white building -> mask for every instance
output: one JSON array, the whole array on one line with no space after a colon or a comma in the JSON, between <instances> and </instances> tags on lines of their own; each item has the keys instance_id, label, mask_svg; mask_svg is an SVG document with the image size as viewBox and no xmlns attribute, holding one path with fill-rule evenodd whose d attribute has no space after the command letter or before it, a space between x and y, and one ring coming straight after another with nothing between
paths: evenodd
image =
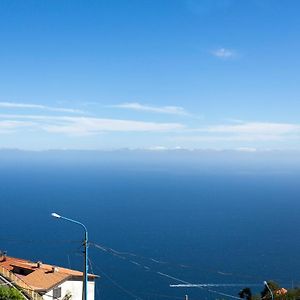
<instances>
[{"instance_id":1,"label":"white building","mask_svg":"<svg viewBox=\"0 0 300 300\"><path fill-rule=\"evenodd\" d=\"M40 262L32 262L27 260L11 257L4 255L0 255L0 273L15 284L21 287L25 291L33 293L35 298L47 300L57 299L64 300L82 300L82 287L83 273L79 271L69 269L42 263ZM90 274L88 276L88 300L94 300L95 292L95 279L99 276ZM36 295L37 292L40 296Z\"/></svg>"}]
</instances>

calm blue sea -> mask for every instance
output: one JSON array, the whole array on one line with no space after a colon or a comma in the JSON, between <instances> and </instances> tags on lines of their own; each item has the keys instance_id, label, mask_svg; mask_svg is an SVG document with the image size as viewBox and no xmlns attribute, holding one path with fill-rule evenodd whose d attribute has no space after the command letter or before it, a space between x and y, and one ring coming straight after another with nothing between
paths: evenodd
<instances>
[{"instance_id":1,"label":"calm blue sea","mask_svg":"<svg viewBox=\"0 0 300 300\"><path fill-rule=\"evenodd\" d=\"M279 163L246 157L242 160L216 158L208 160L178 159L167 156L151 157L146 155L141 159L134 159L135 155L121 159L97 153L97 158L81 159L84 154L53 153L46 155L35 153L28 155L2 153L0 159L0 249L8 251L8 255L80 269L82 265L81 241L83 233L80 227L49 217L52 211L81 221L88 227L91 241L90 254L92 271L102 277L97 282L97 300L136 299L182 299L186 293L193 299L222 299L227 297L202 289L169 288L169 284L182 283L174 278L192 283L262 284L253 291L260 292L263 281L272 279L287 287L300 284L300 239L298 231L300 227L300 168L292 164ZM237 296L240 287L228 288L217 287L216 291ZM118 254L96 248L94 244L105 246L126 253Z\"/></svg>"}]
</instances>

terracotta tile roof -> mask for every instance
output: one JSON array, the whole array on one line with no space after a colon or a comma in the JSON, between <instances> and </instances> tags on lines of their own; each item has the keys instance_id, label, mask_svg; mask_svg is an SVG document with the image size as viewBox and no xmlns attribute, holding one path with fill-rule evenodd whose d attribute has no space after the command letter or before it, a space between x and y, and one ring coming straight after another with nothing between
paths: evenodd
<instances>
[{"instance_id":1,"label":"terracotta tile roof","mask_svg":"<svg viewBox=\"0 0 300 300\"><path fill-rule=\"evenodd\" d=\"M0 266L2 266L9 270L12 270L13 269L13 265L21 264L25 264L29 262L23 259L16 258L10 257L6 257L6 260L4 260L0 261Z\"/></svg>"},{"instance_id":2,"label":"terracotta tile roof","mask_svg":"<svg viewBox=\"0 0 300 300\"><path fill-rule=\"evenodd\" d=\"M77 279L83 276L82 272L74 270L41 263L37 263L22 259L7 256L5 261L0 261L0 266L2 266L10 271L14 272L16 276L20 277L27 285L31 286L33 290L38 291L48 291L53 287L68 279L76 277ZM89 274L89 279L92 280L98 277L97 275ZM17 269L25 270L25 274L18 274Z\"/></svg>"},{"instance_id":3,"label":"terracotta tile roof","mask_svg":"<svg viewBox=\"0 0 300 300\"><path fill-rule=\"evenodd\" d=\"M30 286L35 290L37 291L42 290L49 290L53 287L66 280L71 276L67 274L61 273L59 271L55 272L49 271L45 271L45 269L36 269L35 271L26 276L22 277L22 279L26 284Z\"/></svg>"}]
</instances>

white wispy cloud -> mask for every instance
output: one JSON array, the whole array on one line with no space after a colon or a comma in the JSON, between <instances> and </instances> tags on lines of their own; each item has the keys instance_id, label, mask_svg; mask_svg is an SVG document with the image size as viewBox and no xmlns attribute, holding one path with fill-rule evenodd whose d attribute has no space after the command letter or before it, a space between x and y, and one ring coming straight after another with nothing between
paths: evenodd
<instances>
[{"instance_id":1,"label":"white wispy cloud","mask_svg":"<svg viewBox=\"0 0 300 300\"><path fill-rule=\"evenodd\" d=\"M233 58L237 56L237 52L233 50L224 48L220 48L215 50L214 50L210 53L214 56L221 59L229 59Z\"/></svg>"},{"instance_id":2,"label":"white wispy cloud","mask_svg":"<svg viewBox=\"0 0 300 300\"><path fill-rule=\"evenodd\" d=\"M30 121L26 121L8 120L2 120L4 121L0 121L0 133L8 133L13 132L19 129L29 128L35 125L35 123Z\"/></svg>"},{"instance_id":3,"label":"white wispy cloud","mask_svg":"<svg viewBox=\"0 0 300 300\"><path fill-rule=\"evenodd\" d=\"M49 111L55 112L74 113L83 113L83 111L81 110L70 108L59 107L55 107L43 105L29 103L25 103L7 102L0 102L0 107L4 108L13 109L33 109Z\"/></svg>"},{"instance_id":4,"label":"white wispy cloud","mask_svg":"<svg viewBox=\"0 0 300 300\"><path fill-rule=\"evenodd\" d=\"M141 104L137 102L130 102L128 103L123 103L115 105L112 106L112 107L125 109L129 109L139 111L144 111L149 112L166 114L183 115L189 115L189 114L183 107L177 106L154 106Z\"/></svg>"},{"instance_id":5,"label":"white wispy cloud","mask_svg":"<svg viewBox=\"0 0 300 300\"><path fill-rule=\"evenodd\" d=\"M235 150L241 152L246 152L250 153L257 152L257 148L251 147L238 147L240 148L236 148Z\"/></svg>"},{"instance_id":6,"label":"white wispy cloud","mask_svg":"<svg viewBox=\"0 0 300 300\"><path fill-rule=\"evenodd\" d=\"M18 134L30 136L31 133L40 134L46 137L55 135L74 137L97 135L104 133L108 134L113 133L145 133L145 136L149 133L149 142L154 144L156 140L151 141L150 137L159 136L164 139L160 147L155 147L151 150L163 150L165 146L164 141L183 147L195 148L200 147L220 147L225 148L232 147L241 151L255 151L252 149L259 149L263 145L274 147L281 144L284 148L287 145L298 145L300 142L300 123L258 122L247 122L243 121L210 125L203 125L202 127L194 128L175 122L159 122L139 121L131 119L122 119L67 115L47 114L22 114L0 114L0 135L9 134Z\"/></svg>"},{"instance_id":7,"label":"white wispy cloud","mask_svg":"<svg viewBox=\"0 0 300 300\"><path fill-rule=\"evenodd\" d=\"M183 141L196 142L260 142L273 141L300 140L300 124L286 123L262 122L243 122L245 123L229 124L221 124L194 129L190 129L186 131L187 134L176 137L175 140ZM189 130L190 134L187 133Z\"/></svg>"},{"instance_id":8,"label":"white wispy cloud","mask_svg":"<svg viewBox=\"0 0 300 300\"><path fill-rule=\"evenodd\" d=\"M0 118L7 118L3 122L17 122L29 124L30 120L34 130L41 130L50 133L57 133L69 135L87 135L96 134L104 132L166 132L179 130L183 130L185 126L179 123L170 123L148 122L139 121L101 118L81 117L59 116L31 115L11 115L1 114ZM16 120L22 120L20 121L14 121Z\"/></svg>"},{"instance_id":9,"label":"white wispy cloud","mask_svg":"<svg viewBox=\"0 0 300 300\"><path fill-rule=\"evenodd\" d=\"M184 126L178 123L165 123L145 122L129 120L110 119L92 118L80 117L82 118L73 118L67 117L62 120L61 124L57 125L51 125L43 126L43 129L49 132L58 133L63 133L67 134L76 135L95 134L103 132L163 132L176 130L183 129Z\"/></svg>"},{"instance_id":10,"label":"white wispy cloud","mask_svg":"<svg viewBox=\"0 0 300 300\"><path fill-rule=\"evenodd\" d=\"M218 133L237 133L242 134L240 133L255 134L270 134L270 135L274 134L279 135L290 133L294 133L296 132L300 133L300 124L283 123L261 122L246 122L241 124L227 125L217 125L204 128L199 130L202 131Z\"/></svg>"},{"instance_id":11,"label":"white wispy cloud","mask_svg":"<svg viewBox=\"0 0 300 300\"><path fill-rule=\"evenodd\" d=\"M195 143L199 142L203 143L204 142L222 142L225 146L227 142L277 142L294 139L299 139L299 135L297 136L293 136L271 135L228 135L224 136L212 135L182 135L180 136L173 137L170 139L175 141L182 142L195 142Z\"/></svg>"}]
</instances>

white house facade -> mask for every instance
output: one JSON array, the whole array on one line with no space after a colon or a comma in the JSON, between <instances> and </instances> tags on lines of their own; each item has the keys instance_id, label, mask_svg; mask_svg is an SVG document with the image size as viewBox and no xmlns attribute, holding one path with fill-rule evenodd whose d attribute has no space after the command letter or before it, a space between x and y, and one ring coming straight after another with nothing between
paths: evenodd
<instances>
[{"instance_id":1,"label":"white house facade","mask_svg":"<svg viewBox=\"0 0 300 300\"><path fill-rule=\"evenodd\" d=\"M79 271L42 263L43 262L33 262L26 260L7 256L0 253L0 273L5 277L16 285L22 288L22 290L28 294L30 294L32 299L43 300L50 300L54 299L63 300L82 300L83 273ZM92 274L88 274L88 300L95 300L95 280L99 276Z\"/></svg>"},{"instance_id":2,"label":"white house facade","mask_svg":"<svg viewBox=\"0 0 300 300\"><path fill-rule=\"evenodd\" d=\"M67 280L52 289L48 291L42 296L44 300L57 299L61 299L68 300L66 299L77 300L82 300L82 289L83 285L82 280ZM93 281L89 281L88 284L88 300L94 300L95 296L95 285Z\"/></svg>"}]
</instances>

